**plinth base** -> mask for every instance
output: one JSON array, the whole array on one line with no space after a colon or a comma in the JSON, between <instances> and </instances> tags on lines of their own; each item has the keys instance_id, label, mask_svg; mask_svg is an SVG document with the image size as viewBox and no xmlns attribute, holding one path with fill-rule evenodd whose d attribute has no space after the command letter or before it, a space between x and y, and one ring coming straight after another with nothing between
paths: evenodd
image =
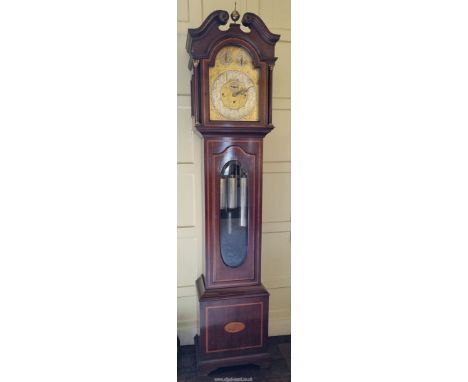
<instances>
[{"instance_id":1,"label":"plinth base","mask_svg":"<svg viewBox=\"0 0 468 382\"><path fill-rule=\"evenodd\" d=\"M269 368L271 364L271 358L269 353L261 353L231 357L212 359L200 359L200 350L199 337L197 334L194 338L196 353L196 363L198 374L202 376L206 376L213 371L219 368L224 367L241 365L252 364L256 365L262 368Z\"/></svg>"},{"instance_id":2,"label":"plinth base","mask_svg":"<svg viewBox=\"0 0 468 382\"><path fill-rule=\"evenodd\" d=\"M248 364L254 364L264 368L270 365L270 357L267 351L268 325L268 310L269 294L265 288L261 285L227 288L205 289L204 278L200 277L197 281L197 288L199 300L200 335L195 337L197 368L200 375L205 375L220 367Z\"/></svg>"}]
</instances>

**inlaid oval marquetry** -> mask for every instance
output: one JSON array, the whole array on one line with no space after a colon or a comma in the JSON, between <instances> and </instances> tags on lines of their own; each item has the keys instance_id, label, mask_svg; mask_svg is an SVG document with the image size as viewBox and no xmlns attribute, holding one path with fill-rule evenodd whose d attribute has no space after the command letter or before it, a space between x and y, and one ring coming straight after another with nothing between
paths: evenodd
<instances>
[{"instance_id":1,"label":"inlaid oval marquetry","mask_svg":"<svg viewBox=\"0 0 468 382\"><path fill-rule=\"evenodd\" d=\"M224 326L224 330L229 333L237 333L243 331L245 328L246 327L244 323L240 322L237 322L233 321L235 322L230 322Z\"/></svg>"}]
</instances>

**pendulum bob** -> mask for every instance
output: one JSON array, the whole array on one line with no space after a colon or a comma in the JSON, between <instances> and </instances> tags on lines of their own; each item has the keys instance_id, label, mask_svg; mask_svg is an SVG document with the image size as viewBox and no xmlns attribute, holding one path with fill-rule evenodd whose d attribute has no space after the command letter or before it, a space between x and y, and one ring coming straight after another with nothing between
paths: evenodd
<instances>
[{"instance_id":1,"label":"pendulum bob","mask_svg":"<svg viewBox=\"0 0 468 382\"><path fill-rule=\"evenodd\" d=\"M227 232L230 236L232 233L232 212L229 211L228 213L227 220Z\"/></svg>"}]
</instances>

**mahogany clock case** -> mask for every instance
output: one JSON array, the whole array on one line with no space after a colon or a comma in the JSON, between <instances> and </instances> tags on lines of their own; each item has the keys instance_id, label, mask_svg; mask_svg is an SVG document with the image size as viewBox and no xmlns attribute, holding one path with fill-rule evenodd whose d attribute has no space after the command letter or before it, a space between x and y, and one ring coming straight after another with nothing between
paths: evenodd
<instances>
[{"instance_id":1,"label":"mahogany clock case","mask_svg":"<svg viewBox=\"0 0 468 382\"><path fill-rule=\"evenodd\" d=\"M197 357L197 367L200 374L206 374L218 367L249 363L256 363L263 367L268 366L269 356L267 352L269 294L261 283L261 252L263 137L272 130L272 73L276 59L274 55L275 45L280 36L270 32L261 19L253 13L245 13L241 23L250 29L247 33L241 29L239 24L231 24L225 31L218 28L228 23L229 15L226 11L213 11L198 28L188 30L186 48L190 57L192 109L194 128L203 138L204 194L204 238L205 242L204 273L196 282L199 304L199 334L195 338ZM253 65L259 69L258 86L258 117L256 121L242 120L210 120L209 67L215 64L217 52L228 46L242 47L250 54ZM244 249L245 255L234 265L225 260L223 249L223 232L221 182L223 171L230 163L235 163L242 171L244 198L244 229L248 239L243 241L238 237L232 237L240 242L233 247Z\"/></svg>"}]
</instances>

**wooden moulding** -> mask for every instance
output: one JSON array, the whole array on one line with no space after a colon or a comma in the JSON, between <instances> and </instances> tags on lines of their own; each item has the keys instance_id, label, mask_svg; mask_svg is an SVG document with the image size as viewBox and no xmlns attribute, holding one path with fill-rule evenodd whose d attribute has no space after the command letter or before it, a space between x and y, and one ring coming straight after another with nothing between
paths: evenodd
<instances>
[{"instance_id":1,"label":"wooden moulding","mask_svg":"<svg viewBox=\"0 0 468 382\"><path fill-rule=\"evenodd\" d=\"M197 292L198 296L200 302L204 301L235 298L263 296L269 296L269 292L267 290L262 284L251 286L245 286L224 288L208 289L205 288L204 277L202 274L196 281Z\"/></svg>"},{"instance_id":2,"label":"wooden moulding","mask_svg":"<svg viewBox=\"0 0 468 382\"><path fill-rule=\"evenodd\" d=\"M229 19L229 15L227 11L221 10L216 10L207 17L200 27L188 29L186 45L186 49L190 56L189 65L190 71L193 66L193 60L200 59L206 59L211 51L212 47L220 41L230 37L239 38L244 40L255 47L262 61L266 61L273 64L276 60L274 56L274 49L275 45L279 39L280 35L272 33L258 16L249 12L245 13L242 19L242 24L250 29L250 32L245 32L241 30L239 24L230 24L229 29L223 31L218 28L228 23Z\"/></svg>"}]
</instances>

